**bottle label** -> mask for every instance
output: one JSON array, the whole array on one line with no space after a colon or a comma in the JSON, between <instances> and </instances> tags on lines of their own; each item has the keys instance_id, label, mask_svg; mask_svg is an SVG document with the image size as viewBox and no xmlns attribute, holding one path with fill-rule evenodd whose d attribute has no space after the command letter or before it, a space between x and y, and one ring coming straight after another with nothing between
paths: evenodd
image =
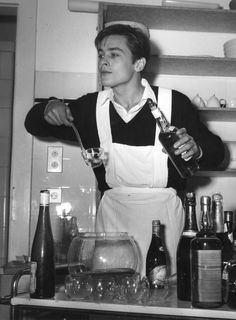
<instances>
[{"instance_id":1,"label":"bottle label","mask_svg":"<svg viewBox=\"0 0 236 320\"><path fill-rule=\"evenodd\" d=\"M222 301L222 285L221 262L221 250L194 250L192 258L193 272L193 296L195 301L204 302L218 302Z\"/></svg>"},{"instance_id":2,"label":"bottle label","mask_svg":"<svg viewBox=\"0 0 236 320\"><path fill-rule=\"evenodd\" d=\"M165 284L166 279L167 269L166 265L161 265L156 267L151 271L150 271L149 275L149 279L152 285L159 286L164 286Z\"/></svg>"},{"instance_id":3,"label":"bottle label","mask_svg":"<svg viewBox=\"0 0 236 320\"><path fill-rule=\"evenodd\" d=\"M37 262L31 262L31 266L30 279L30 284L29 289L31 294L35 292L36 290L36 274L37 266Z\"/></svg>"},{"instance_id":4,"label":"bottle label","mask_svg":"<svg viewBox=\"0 0 236 320\"><path fill-rule=\"evenodd\" d=\"M188 231L183 231L182 235L188 237L195 237L197 233L196 231L190 230L186 230Z\"/></svg>"},{"instance_id":5,"label":"bottle label","mask_svg":"<svg viewBox=\"0 0 236 320\"><path fill-rule=\"evenodd\" d=\"M152 109L151 111L155 119L156 119L162 116L161 115L161 114L159 110L158 109L157 107L156 109Z\"/></svg>"}]
</instances>

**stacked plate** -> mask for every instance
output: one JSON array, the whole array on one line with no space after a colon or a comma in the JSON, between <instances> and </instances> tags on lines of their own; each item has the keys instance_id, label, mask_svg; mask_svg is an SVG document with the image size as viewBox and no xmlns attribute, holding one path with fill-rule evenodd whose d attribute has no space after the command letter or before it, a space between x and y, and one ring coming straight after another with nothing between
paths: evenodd
<instances>
[{"instance_id":1,"label":"stacked plate","mask_svg":"<svg viewBox=\"0 0 236 320\"><path fill-rule=\"evenodd\" d=\"M225 57L230 58L236 58L236 39L232 39L224 43L224 53Z\"/></svg>"}]
</instances>

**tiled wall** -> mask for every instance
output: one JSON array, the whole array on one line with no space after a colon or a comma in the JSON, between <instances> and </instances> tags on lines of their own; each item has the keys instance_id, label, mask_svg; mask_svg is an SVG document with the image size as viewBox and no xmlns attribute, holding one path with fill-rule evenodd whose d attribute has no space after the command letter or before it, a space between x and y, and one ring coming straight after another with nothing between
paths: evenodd
<instances>
[{"instance_id":1,"label":"tiled wall","mask_svg":"<svg viewBox=\"0 0 236 320\"><path fill-rule=\"evenodd\" d=\"M14 44L7 42L0 42L0 151L1 149L0 156L0 267L6 262L7 250L8 217L9 195L9 186L10 164L11 142L11 123L12 107L13 85L14 50Z\"/></svg>"}]
</instances>

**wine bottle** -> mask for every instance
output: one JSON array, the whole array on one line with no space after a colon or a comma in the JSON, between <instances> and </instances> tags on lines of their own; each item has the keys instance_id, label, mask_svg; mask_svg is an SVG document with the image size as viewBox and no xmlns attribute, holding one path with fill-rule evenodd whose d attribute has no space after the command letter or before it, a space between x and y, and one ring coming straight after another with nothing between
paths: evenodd
<instances>
[{"instance_id":1,"label":"wine bottle","mask_svg":"<svg viewBox=\"0 0 236 320\"><path fill-rule=\"evenodd\" d=\"M236 238L234 238L233 241L233 251L234 253L232 258L228 263L226 267L227 273L228 290L227 303L230 308L235 309L236 309Z\"/></svg>"},{"instance_id":2,"label":"wine bottle","mask_svg":"<svg viewBox=\"0 0 236 320\"><path fill-rule=\"evenodd\" d=\"M217 238L212 230L211 219L211 198L208 196L202 196L200 200L201 206L201 219L200 230L191 242L191 281L192 285L191 290L191 299L193 307L204 308L213 308L222 305L222 277L221 266L222 244L219 238Z\"/></svg>"},{"instance_id":3,"label":"wine bottle","mask_svg":"<svg viewBox=\"0 0 236 320\"><path fill-rule=\"evenodd\" d=\"M228 237L231 243L233 243L233 224L234 226L233 219L233 211L224 211L224 222L226 226Z\"/></svg>"},{"instance_id":4,"label":"wine bottle","mask_svg":"<svg viewBox=\"0 0 236 320\"><path fill-rule=\"evenodd\" d=\"M225 230L226 226L224 223L223 201L223 196L219 193L214 193L212 196L212 208L213 224L214 228L213 230L218 238L221 240L222 244L222 271L229 260L232 258L233 254L232 245L228 237L227 229Z\"/></svg>"},{"instance_id":5,"label":"wine bottle","mask_svg":"<svg viewBox=\"0 0 236 320\"><path fill-rule=\"evenodd\" d=\"M148 104L155 119L160 129L159 138L160 141L167 153L171 161L178 172L182 178L186 178L192 176L199 168L197 161L192 157L186 160L181 157L181 155L176 155L175 152L176 149L173 147L174 143L178 141L179 137L176 132L177 132L177 127L171 126L161 109L158 107L157 103L153 102L151 99L147 99Z\"/></svg>"},{"instance_id":6,"label":"wine bottle","mask_svg":"<svg viewBox=\"0 0 236 320\"><path fill-rule=\"evenodd\" d=\"M50 218L49 203L50 196L48 190L41 190L40 193L40 200L39 213L38 220L34 237L31 252L31 261L36 263L36 271L35 275L36 279L36 287L34 292L31 292L30 296L33 298L37 298L41 299L48 298L52 298L55 293L55 274L54 251L54 244Z\"/></svg>"},{"instance_id":7,"label":"wine bottle","mask_svg":"<svg viewBox=\"0 0 236 320\"><path fill-rule=\"evenodd\" d=\"M76 216L72 216L71 219L70 229L69 230L70 242L72 241L74 237L78 236L79 232L78 234L77 218Z\"/></svg>"},{"instance_id":8,"label":"wine bottle","mask_svg":"<svg viewBox=\"0 0 236 320\"><path fill-rule=\"evenodd\" d=\"M196 235L198 231L196 216L196 198L194 192L189 192L185 194L185 223L183 231L178 244L177 251L177 295L178 299L187 301L191 301L191 280L190 257L190 245L191 241Z\"/></svg>"},{"instance_id":9,"label":"wine bottle","mask_svg":"<svg viewBox=\"0 0 236 320\"><path fill-rule=\"evenodd\" d=\"M152 237L150 245L147 253L146 262L146 275L148 279L150 286L151 289L161 289L165 287L167 271L166 257L166 253L163 246L162 241L160 234L160 226L161 228L160 220L153 220L152 223Z\"/></svg>"}]
</instances>

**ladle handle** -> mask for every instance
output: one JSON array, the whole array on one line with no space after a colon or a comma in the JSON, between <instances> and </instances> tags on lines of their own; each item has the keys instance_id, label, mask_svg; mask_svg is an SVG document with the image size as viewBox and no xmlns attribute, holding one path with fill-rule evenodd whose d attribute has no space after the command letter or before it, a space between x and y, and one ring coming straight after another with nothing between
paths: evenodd
<instances>
[{"instance_id":1,"label":"ladle handle","mask_svg":"<svg viewBox=\"0 0 236 320\"><path fill-rule=\"evenodd\" d=\"M76 127L73 122L71 122L71 126L73 129L77 139L80 147L83 152L85 149L82 142L80 135Z\"/></svg>"}]
</instances>

